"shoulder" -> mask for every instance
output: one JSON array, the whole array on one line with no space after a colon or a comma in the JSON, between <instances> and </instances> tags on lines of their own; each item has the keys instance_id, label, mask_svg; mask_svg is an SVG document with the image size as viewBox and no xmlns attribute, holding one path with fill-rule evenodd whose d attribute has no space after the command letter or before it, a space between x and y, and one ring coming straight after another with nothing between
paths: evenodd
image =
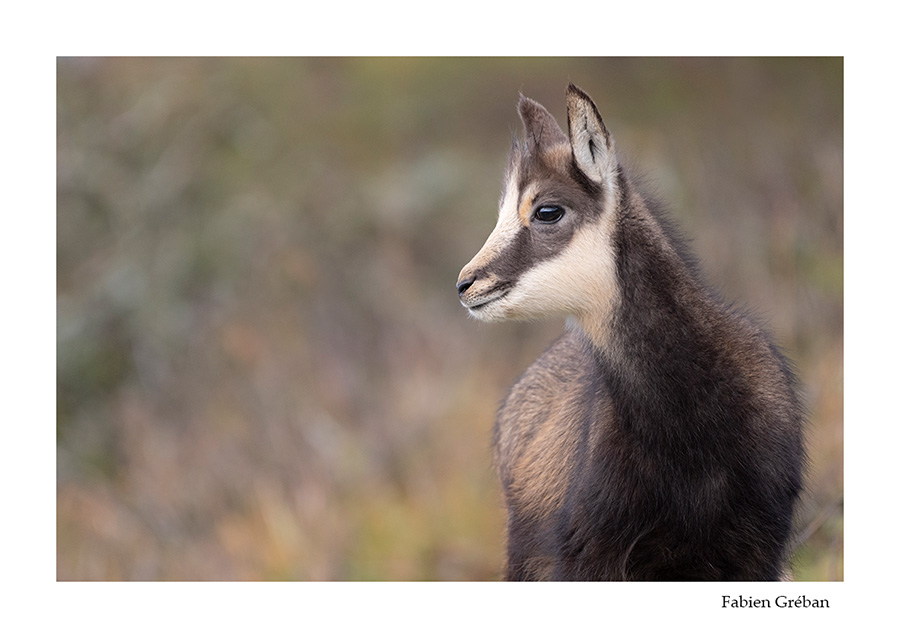
<instances>
[{"instance_id":1,"label":"shoulder","mask_svg":"<svg viewBox=\"0 0 900 638\"><path fill-rule=\"evenodd\" d=\"M531 364L512 386L506 400L517 398L527 399L529 395L536 393L545 396L549 393L555 393L578 381L592 365L590 347L581 333L574 330L568 330L555 341Z\"/></svg>"},{"instance_id":2,"label":"shoulder","mask_svg":"<svg viewBox=\"0 0 900 638\"><path fill-rule=\"evenodd\" d=\"M498 432L512 428L517 430L517 437L528 437L533 429L553 420L562 413L571 413L575 407L583 407L586 392L597 398L605 393L597 386L603 386L603 375L589 342L579 330L568 330L538 357L514 383L500 406L496 425Z\"/></svg>"},{"instance_id":3,"label":"shoulder","mask_svg":"<svg viewBox=\"0 0 900 638\"><path fill-rule=\"evenodd\" d=\"M579 330L569 330L549 346L513 385L500 408L494 430L495 461L508 498L530 503L560 503L568 483L568 473L573 467L573 454L587 453L584 442L592 449L608 418L609 401L604 374L591 345Z\"/></svg>"}]
</instances>

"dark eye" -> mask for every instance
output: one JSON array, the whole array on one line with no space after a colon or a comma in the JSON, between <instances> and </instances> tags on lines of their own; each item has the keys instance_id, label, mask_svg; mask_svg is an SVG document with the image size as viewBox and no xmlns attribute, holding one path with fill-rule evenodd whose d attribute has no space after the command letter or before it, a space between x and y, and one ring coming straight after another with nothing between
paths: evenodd
<instances>
[{"instance_id":1,"label":"dark eye","mask_svg":"<svg viewBox=\"0 0 900 638\"><path fill-rule=\"evenodd\" d=\"M563 207L552 205L544 205L537 208L534 213L534 217L539 221L545 223L554 223L558 221L563 217L564 211Z\"/></svg>"}]
</instances>

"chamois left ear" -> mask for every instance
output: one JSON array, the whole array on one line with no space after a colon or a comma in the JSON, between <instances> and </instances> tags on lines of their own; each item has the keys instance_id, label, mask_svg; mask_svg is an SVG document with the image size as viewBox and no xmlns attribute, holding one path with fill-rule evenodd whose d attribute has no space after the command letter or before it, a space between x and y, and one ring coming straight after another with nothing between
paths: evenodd
<instances>
[{"instance_id":1,"label":"chamois left ear","mask_svg":"<svg viewBox=\"0 0 900 638\"><path fill-rule=\"evenodd\" d=\"M565 144L567 140L566 136L553 116L540 104L520 94L518 110L526 131L526 143L534 146L534 148L544 150L558 144Z\"/></svg>"},{"instance_id":2,"label":"chamois left ear","mask_svg":"<svg viewBox=\"0 0 900 638\"><path fill-rule=\"evenodd\" d=\"M606 128L594 103L588 95L574 84L569 84L567 91L567 106L569 137L575 161L583 173L592 180L599 183L608 182L616 172L617 164L613 140Z\"/></svg>"}]
</instances>

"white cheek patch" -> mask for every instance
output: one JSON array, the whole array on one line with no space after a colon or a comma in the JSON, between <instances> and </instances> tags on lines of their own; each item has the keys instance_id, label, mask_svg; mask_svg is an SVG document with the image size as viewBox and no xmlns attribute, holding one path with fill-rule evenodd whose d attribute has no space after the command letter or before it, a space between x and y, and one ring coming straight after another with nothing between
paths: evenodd
<instances>
[{"instance_id":1,"label":"white cheek patch","mask_svg":"<svg viewBox=\"0 0 900 638\"><path fill-rule=\"evenodd\" d=\"M612 245L612 215L608 214L596 223L584 226L578 230L564 250L557 256L537 264L522 275L507 296L491 305L495 305L494 314L502 313L506 318L528 319L562 315L571 315L583 322L596 323L598 328L606 323L618 295L614 249Z\"/></svg>"}]
</instances>

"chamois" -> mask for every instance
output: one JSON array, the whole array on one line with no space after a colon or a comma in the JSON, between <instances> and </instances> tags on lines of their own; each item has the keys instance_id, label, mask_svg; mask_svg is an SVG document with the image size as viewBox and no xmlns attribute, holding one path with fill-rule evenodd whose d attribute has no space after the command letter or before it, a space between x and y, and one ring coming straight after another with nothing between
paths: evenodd
<instances>
[{"instance_id":1,"label":"chamois","mask_svg":"<svg viewBox=\"0 0 900 638\"><path fill-rule=\"evenodd\" d=\"M492 437L508 517L506 575L508 580L773 580L783 577L792 521L804 474L803 412L790 364L761 329L707 289L684 245L657 205L640 195L618 161L613 141L591 97L571 84L567 91L568 136L543 106L521 95L518 107L526 138L512 144L495 230L457 279L458 297L474 318L489 321L566 316L566 331L518 378L500 407Z\"/></svg>"}]
</instances>

